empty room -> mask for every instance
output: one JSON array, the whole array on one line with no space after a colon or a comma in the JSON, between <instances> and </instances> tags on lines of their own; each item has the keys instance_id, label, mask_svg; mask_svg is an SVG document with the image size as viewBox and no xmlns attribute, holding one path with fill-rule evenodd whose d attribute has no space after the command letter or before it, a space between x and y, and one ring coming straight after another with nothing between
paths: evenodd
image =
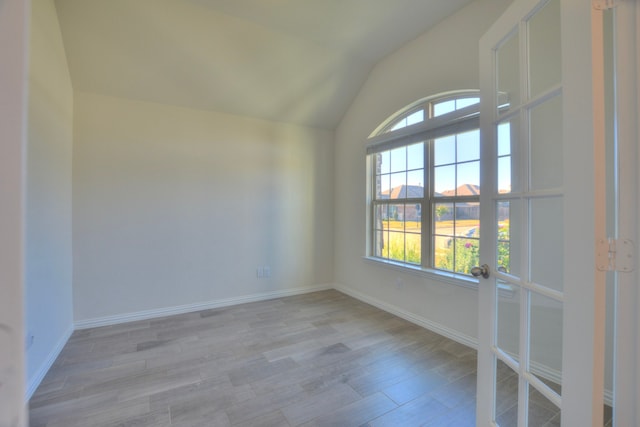
<instances>
[{"instance_id":1,"label":"empty room","mask_svg":"<svg viewBox=\"0 0 640 427\"><path fill-rule=\"evenodd\" d=\"M139 426L341 426L637 427L640 417L640 341L637 263L638 159L640 6L629 0L0 0L1 108L0 137L0 427Z\"/></svg>"}]
</instances>

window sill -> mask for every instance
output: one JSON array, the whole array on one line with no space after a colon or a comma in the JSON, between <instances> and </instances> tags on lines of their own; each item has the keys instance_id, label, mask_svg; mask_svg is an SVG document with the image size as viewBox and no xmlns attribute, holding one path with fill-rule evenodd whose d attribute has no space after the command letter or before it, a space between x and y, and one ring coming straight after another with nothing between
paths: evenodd
<instances>
[{"instance_id":1,"label":"window sill","mask_svg":"<svg viewBox=\"0 0 640 427\"><path fill-rule=\"evenodd\" d=\"M476 278L460 274L447 272L440 270L423 268L418 266L391 261L369 256L364 256L363 258L366 262L380 266L388 267L397 271L414 275L424 278L428 278L437 281L467 288L477 290L479 281Z\"/></svg>"}]
</instances>

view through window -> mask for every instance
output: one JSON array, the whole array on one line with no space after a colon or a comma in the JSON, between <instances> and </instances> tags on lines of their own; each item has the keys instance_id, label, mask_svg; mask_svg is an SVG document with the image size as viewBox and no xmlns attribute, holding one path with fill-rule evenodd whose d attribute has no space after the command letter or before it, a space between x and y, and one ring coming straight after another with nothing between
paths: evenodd
<instances>
[{"instance_id":1,"label":"view through window","mask_svg":"<svg viewBox=\"0 0 640 427\"><path fill-rule=\"evenodd\" d=\"M478 123L479 99L475 93L432 100L411 109L392 121L373 137L367 151L372 193L370 197L370 256L388 261L470 275L471 268L479 264L480 213L479 208L480 182L480 145ZM508 270L509 238L509 207L498 208L500 231L499 243L501 264ZM504 181L505 193L510 189L510 132L507 124L500 129L504 142L500 150L500 175Z\"/></svg>"}]
</instances>

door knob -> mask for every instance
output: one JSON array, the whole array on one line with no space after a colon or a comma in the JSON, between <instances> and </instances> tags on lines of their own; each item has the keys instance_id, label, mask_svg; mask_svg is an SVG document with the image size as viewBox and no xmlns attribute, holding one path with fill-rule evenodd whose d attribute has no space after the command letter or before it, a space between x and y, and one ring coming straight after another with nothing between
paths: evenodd
<instances>
[{"instance_id":1,"label":"door knob","mask_svg":"<svg viewBox=\"0 0 640 427\"><path fill-rule=\"evenodd\" d=\"M486 279L489 278L490 274L490 269L488 265L486 264L481 265L483 266L476 266L471 269L471 274L475 277L479 277L481 276Z\"/></svg>"}]
</instances>

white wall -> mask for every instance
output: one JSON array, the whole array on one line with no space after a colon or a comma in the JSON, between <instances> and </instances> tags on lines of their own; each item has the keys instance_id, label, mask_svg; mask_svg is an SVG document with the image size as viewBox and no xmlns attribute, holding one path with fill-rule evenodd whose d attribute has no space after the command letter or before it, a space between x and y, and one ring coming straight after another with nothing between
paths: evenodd
<instances>
[{"instance_id":1,"label":"white wall","mask_svg":"<svg viewBox=\"0 0 640 427\"><path fill-rule=\"evenodd\" d=\"M0 218L0 302L0 425L23 427L27 425L24 379L25 374L23 337L24 323L23 296L24 278L23 223L24 207L24 147L26 143L27 59L30 0L0 1L0 53L3 63L0 67L0 91L2 95L0 105Z\"/></svg>"},{"instance_id":2,"label":"white wall","mask_svg":"<svg viewBox=\"0 0 640 427\"><path fill-rule=\"evenodd\" d=\"M75 91L73 178L74 309L76 322L85 322L174 307L238 300L246 296L302 290L333 281L333 132L318 130L216 113L109 97ZM260 266L270 266L271 278L258 280L255 269Z\"/></svg>"},{"instance_id":3,"label":"white wall","mask_svg":"<svg viewBox=\"0 0 640 427\"><path fill-rule=\"evenodd\" d=\"M72 289L72 251L71 180L73 101L72 88L59 26L53 0L33 1L30 49L28 141L27 149L26 252L25 278L26 324L28 335L33 335L34 339L27 352L27 367L29 394L34 390L65 343L73 328Z\"/></svg>"},{"instance_id":4,"label":"white wall","mask_svg":"<svg viewBox=\"0 0 640 427\"><path fill-rule=\"evenodd\" d=\"M451 90L478 88L478 40L511 1L507 0L478 0L457 12L434 28L385 59L376 66L343 120L336 132L335 165L336 170L335 185L335 280L344 291L358 294L371 300L385 303L432 326L440 327L462 339L474 341L477 336L477 290L444 283L377 265L362 258L365 254L365 183L365 146L367 137L382 121L401 108L421 98Z\"/></svg>"}]
</instances>

